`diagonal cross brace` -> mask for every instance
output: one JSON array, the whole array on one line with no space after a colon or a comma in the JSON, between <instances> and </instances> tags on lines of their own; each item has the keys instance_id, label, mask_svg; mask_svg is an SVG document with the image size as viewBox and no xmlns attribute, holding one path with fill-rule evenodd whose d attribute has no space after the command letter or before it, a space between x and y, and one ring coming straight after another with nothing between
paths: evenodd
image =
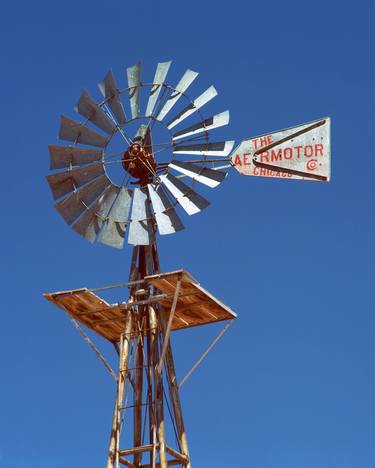
<instances>
[{"instance_id":1,"label":"diagonal cross brace","mask_svg":"<svg viewBox=\"0 0 375 468\"><path fill-rule=\"evenodd\" d=\"M169 317L163 341L163 345L158 365L157 366L157 372L161 373L163 363L167 349L168 344L174 316L180 291L182 280L180 275L176 287L171 308Z\"/></svg>"}]
</instances>

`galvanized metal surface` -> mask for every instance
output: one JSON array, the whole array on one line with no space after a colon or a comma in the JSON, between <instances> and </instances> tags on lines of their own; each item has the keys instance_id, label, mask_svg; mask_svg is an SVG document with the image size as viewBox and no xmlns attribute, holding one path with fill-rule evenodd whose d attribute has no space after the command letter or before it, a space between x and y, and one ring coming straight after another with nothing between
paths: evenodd
<instances>
[{"instance_id":1,"label":"galvanized metal surface","mask_svg":"<svg viewBox=\"0 0 375 468\"><path fill-rule=\"evenodd\" d=\"M218 186L224 179L228 175L224 172L217 171L206 167L199 166L195 164L187 162L176 161L172 161L168 167L173 169L194 179L212 188Z\"/></svg>"},{"instance_id":2,"label":"galvanized metal surface","mask_svg":"<svg viewBox=\"0 0 375 468\"><path fill-rule=\"evenodd\" d=\"M118 89L116 83L114 76L111 69L107 74L102 82L100 82L98 86L104 98L107 99L107 103L114 115L119 125L123 125L127 122L126 116L123 105L120 98L120 94Z\"/></svg>"},{"instance_id":3,"label":"galvanized metal surface","mask_svg":"<svg viewBox=\"0 0 375 468\"><path fill-rule=\"evenodd\" d=\"M97 239L98 242L117 248L123 248L127 223L117 222L112 219L108 219L104 221L104 222Z\"/></svg>"},{"instance_id":4,"label":"galvanized metal surface","mask_svg":"<svg viewBox=\"0 0 375 468\"><path fill-rule=\"evenodd\" d=\"M222 142L203 143L192 145L181 145L175 144L173 152L175 154L188 154L214 156L220 156L224 157L229 155L234 145L234 141L226 141Z\"/></svg>"},{"instance_id":5,"label":"galvanized metal surface","mask_svg":"<svg viewBox=\"0 0 375 468\"><path fill-rule=\"evenodd\" d=\"M176 200L186 212L190 215L196 214L205 208L209 206L209 202L180 180L170 174L162 175L161 174L160 179L170 191Z\"/></svg>"},{"instance_id":6,"label":"galvanized metal surface","mask_svg":"<svg viewBox=\"0 0 375 468\"><path fill-rule=\"evenodd\" d=\"M52 145L49 145L50 165L50 170L61 169L66 167L75 166L89 164L97 161L98 162L103 159L103 151L99 150L89 149L85 149L74 147L68 147Z\"/></svg>"},{"instance_id":7,"label":"galvanized metal surface","mask_svg":"<svg viewBox=\"0 0 375 468\"><path fill-rule=\"evenodd\" d=\"M128 240L129 244L138 245L150 245L153 240L153 233L152 216L150 208L150 201L148 197L148 191L146 187L134 189L133 203L131 215L131 223L129 229L129 236Z\"/></svg>"},{"instance_id":8,"label":"galvanized metal surface","mask_svg":"<svg viewBox=\"0 0 375 468\"><path fill-rule=\"evenodd\" d=\"M150 94L146 110L146 116L152 116L157 101L164 82L166 78L169 69L172 62L171 61L167 62L158 63L153 81L153 85L150 91Z\"/></svg>"},{"instance_id":9,"label":"galvanized metal surface","mask_svg":"<svg viewBox=\"0 0 375 468\"><path fill-rule=\"evenodd\" d=\"M151 125L141 124L134 138L130 139L120 127L128 122L114 75L110 70L98 86L105 100L97 104L84 89L75 108L87 121L81 123L62 115L59 137L74 143L106 148L110 139L86 126L86 122L90 122L111 136L119 129L128 145L141 144L142 157L130 152L118 153L118 160L111 159L117 155L94 149L57 146L50 146L51 170L68 168L72 170L47 176L54 198L64 198L54 205L62 216L78 232L91 241L95 240L117 247L123 246L126 229L129 225L129 243L136 245L150 245L153 241L156 225L160 234L171 234L184 228L175 208L177 203L190 215L200 211L208 206L209 202L180 180L185 176L210 187L216 187L227 175L216 168L206 168L196 164L200 158L195 162L173 160L167 169L178 172L178 177L165 172L168 162L158 167L152 151ZM208 143L207 131L229 124L229 111L225 111L173 133L172 153L202 156L228 156L235 142L229 141ZM186 71L174 90L165 81L172 62L158 62L148 98L146 113L151 118L158 112L157 118L160 122L166 116L184 94L199 74L191 70ZM140 119L140 90L144 85L141 81L141 63L127 68L128 88L122 91L129 93L131 119ZM218 94L212 85L174 117L166 126L172 129L196 112ZM104 172L105 163L121 163L140 188L128 189L112 184ZM147 177L141 178L137 167L147 151L150 162L145 156L144 167L150 165ZM182 139L205 133L207 142L195 143L204 137L191 138L192 144L186 144ZM156 153L164 149L155 148Z\"/></svg>"},{"instance_id":10,"label":"galvanized metal surface","mask_svg":"<svg viewBox=\"0 0 375 468\"><path fill-rule=\"evenodd\" d=\"M109 214L108 212L108 217L116 221L121 222L128 222L130 216L130 212L134 191L133 189L128 189L124 187L116 187L116 197L111 208Z\"/></svg>"},{"instance_id":11,"label":"galvanized metal surface","mask_svg":"<svg viewBox=\"0 0 375 468\"><path fill-rule=\"evenodd\" d=\"M157 224L158 230L161 235L171 234L178 231L184 229L184 225L182 223L168 197L166 193L161 185L156 185L148 184L148 189L151 201Z\"/></svg>"},{"instance_id":12,"label":"galvanized metal surface","mask_svg":"<svg viewBox=\"0 0 375 468\"><path fill-rule=\"evenodd\" d=\"M180 112L170 121L166 125L169 130L170 130L194 113L215 97L218 94L214 86L211 86L197 98L193 102L187 106Z\"/></svg>"},{"instance_id":13,"label":"galvanized metal surface","mask_svg":"<svg viewBox=\"0 0 375 468\"><path fill-rule=\"evenodd\" d=\"M330 181L330 118L325 118L308 123L251 138L243 141L234 151L231 156L232 163L242 175L259 176L292 179L323 180Z\"/></svg>"},{"instance_id":14,"label":"galvanized metal surface","mask_svg":"<svg viewBox=\"0 0 375 468\"><path fill-rule=\"evenodd\" d=\"M111 183L106 175L102 175L80 189L75 191L56 204L55 207L68 224L73 223L87 208L90 205L98 198Z\"/></svg>"},{"instance_id":15,"label":"galvanized metal surface","mask_svg":"<svg viewBox=\"0 0 375 468\"><path fill-rule=\"evenodd\" d=\"M97 241L116 248L122 248L124 243L125 234L129 219L134 190L115 186L117 187L112 188L113 194L109 195L109 199L114 199L106 215L106 217L98 237ZM101 214L105 216L105 212Z\"/></svg>"},{"instance_id":16,"label":"galvanized metal surface","mask_svg":"<svg viewBox=\"0 0 375 468\"><path fill-rule=\"evenodd\" d=\"M74 230L91 242L94 242L103 224L103 222L107 217L111 207L116 198L118 192L117 189L119 188L111 184L105 191L80 217L73 225Z\"/></svg>"},{"instance_id":17,"label":"galvanized metal surface","mask_svg":"<svg viewBox=\"0 0 375 468\"><path fill-rule=\"evenodd\" d=\"M140 78L141 64L137 62L134 66L127 68L127 74L129 90L130 100L131 114L133 119L138 117L139 113L139 104Z\"/></svg>"},{"instance_id":18,"label":"galvanized metal surface","mask_svg":"<svg viewBox=\"0 0 375 468\"><path fill-rule=\"evenodd\" d=\"M161 122L170 111L183 94L188 88L198 75L198 73L188 69L184 74L169 98L164 105L158 114L157 119Z\"/></svg>"},{"instance_id":19,"label":"galvanized metal surface","mask_svg":"<svg viewBox=\"0 0 375 468\"><path fill-rule=\"evenodd\" d=\"M55 199L57 199L73 191L77 188L104 174L104 168L102 164L94 164L96 163L85 166L69 171L52 174L46 177L52 192Z\"/></svg>"},{"instance_id":20,"label":"galvanized metal surface","mask_svg":"<svg viewBox=\"0 0 375 468\"><path fill-rule=\"evenodd\" d=\"M223 126L228 125L230 116L229 111L225 111L196 124L179 131L173 134L172 137L173 140L177 140L185 137L204 132Z\"/></svg>"},{"instance_id":21,"label":"galvanized metal surface","mask_svg":"<svg viewBox=\"0 0 375 468\"><path fill-rule=\"evenodd\" d=\"M100 205L100 200L99 198L92 206L86 210L78 220L72 226L73 230L82 236L90 242L94 242L99 232L102 225L102 221L96 214L97 211ZM104 194L100 198L102 198L106 195Z\"/></svg>"},{"instance_id":22,"label":"galvanized metal surface","mask_svg":"<svg viewBox=\"0 0 375 468\"><path fill-rule=\"evenodd\" d=\"M111 135L116 131L116 127L107 115L103 111L100 107L91 97L88 93L87 90L83 90L79 99L74 109L77 112L101 129L107 133Z\"/></svg>"},{"instance_id":23,"label":"galvanized metal surface","mask_svg":"<svg viewBox=\"0 0 375 468\"><path fill-rule=\"evenodd\" d=\"M61 120L59 134L59 139L70 141L76 143L80 143L103 148L107 145L108 139L94 131L86 127L81 123L75 121L67 117L62 115Z\"/></svg>"}]
</instances>

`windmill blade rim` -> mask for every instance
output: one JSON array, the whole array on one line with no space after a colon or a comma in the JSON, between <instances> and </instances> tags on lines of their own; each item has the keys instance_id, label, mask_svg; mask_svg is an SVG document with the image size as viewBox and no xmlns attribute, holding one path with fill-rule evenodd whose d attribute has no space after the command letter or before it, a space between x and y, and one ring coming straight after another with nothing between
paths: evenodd
<instances>
[{"instance_id":1,"label":"windmill blade rim","mask_svg":"<svg viewBox=\"0 0 375 468\"><path fill-rule=\"evenodd\" d=\"M196 124L192 125L173 134L172 135L172 141L176 141L189 136L194 135L205 132L228 125L230 120L230 114L229 109L220 113L214 115ZM220 121L215 124L215 120ZM212 123L208 123L211 121L212 119Z\"/></svg>"},{"instance_id":2,"label":"windmill blade rim","mask_svg":"<svg viewBox=\"0 0 375 468\"><path fill-rule=\"evenodd\" d=\"M161 91L170 68L173 61L168 61L166 62L159 62L155 71L153 82L151 86L148 100L146 108L145 115L149 117L152 116L158 100ZM161 68L164 66L164 70ZM153 92L154 86L155 88Z\"/></svg>"},{"instance_id":3,"label":"windmill blade rim","mask_svg":"<svg viewBox=\"0 0 375 468\"><path fill-rule=\"evenodd\" d=\"M77 113L86 118L88 122L90 122L97 127L109 135L112 135L116 132L117 128L116 126L109 117L103 110L99 104L94 100L85 88L81 93L81 94L74 108Z\"/></svg>"},{"instance_id":4,"label":"windmill blade rim","mask_svg":"<svg viewBox=\"0 0 375 468\"><path fill-rule=\"evenodd\" d=\"M214 142L209 142L197 144L189 145L174 145L173 154L186 154L208 156L212 156L227 157L231 152L235 144L235 140L224 140L226 141ZM222 145L223 149L215 149L215 145Z\"/></svg>"},{"instance_id":5,"label":"windmill blade rim","mask_svg":"<svg viewBox=\"0 0 375 468\"><path fill-rule=\"evenodd\" d=\"M48 145L49 154L50 160L50 170L54 170L63 169L70 166L75 167L79 167L90 164L95 162L99 163L104 160L104 151L99 149L83 148L76 146ZM81 153L81 155L94 153L93 158L89 160L78 162L80 161L74 161L75 154L72 154L69 162L68 158L69 153ZM59 164L59 159L62 161ZM95 155L98 158L94 158Z\"/></svg>"},{"instance_id":6,"label":"windmill blade rim","mask_svg":"<svg viewBox=\"0 0 375 468\"><path fill-rule=\"evenodd\" d=\"M46 176L47 182L49 185L55 201L74 191L78 187L84 186L98 177L106 174L103 163L96 164L95 162L91 164L75 168L67 171L55 172ZM67 186L72 186L73 188L66 189L62 188L64 183ZM91 174L85 176L85 171L89 171ZM97 171L93 170L98 167ZM75 177L79 178L74 179Z\"/></svg>"},{"instance_id":7,"label":"windmill blade rim","mask_svg":"<svg viewBox=\"0 0 375 468\"><path fill-rule=\"evenodd\" d=\"M114 74L111 68L105 76L102 81L99 82L98 87L101 93L104 98L103 105L108 105L113 113L116 119L119 126L126 124L127 120L125 109L123 104L121 100L121 90L117 87L117 83ZM111 96L107 96L107 89L110 88L113 92ZM112 82L108 83L108 80Z\"/></svg>"},{"instance_id":8,"label":"windmill blade rim","mask_svg":"<svg viewBox=\"0 0 375 468\"><path fill-rule=\"evenodd\" d=\"M93 203L95 203L111 184L110 179L104 174L96 178L63 197L58 202L54 204L54 207L64 219L68 225L72 225ZM100 191L90 201L89 197L90 193L84 193L89 190L95 194L95 189ZM64 213L64 205L69 204L72 200L73 204L67 207ZM94 185L98 183L103 183L97 189ZM82 211L76 208L82 205ZM69 214L69 209L70 211L70 217Z\"/></svg>"},{"instance_id":9,"label":"windmill blade rim","mask_svg":"<svg viewBox=\"0 0 375 468\"><path fill-rule=\"evenodd\" d=\"M164 235L172 234L184 229L185 227L179 217L175 208L172 203L168 198L166 191L161 184L157 185L157 189L153 186L157 184L150 183L147 186L153 210L159 234ZM160 190L161 194L157 192ZM165 222L167 218L168 222ZM177 205L176 201L175 205Z\"/></svg>"},{"instance_id":10,"label":"windmill blade rim","mask_svg":"<svg viewBox=\"0 0 375 468\"><path fill-rule=\"evenodd\" d=\"M80 144L102 148L104 148L109 144L110 139L86 126L87 120L83 123L77 121L66 116L63 113L60 118L60 124L59 133L58 137L60 140L73 142L75 144ZM79 133L73 138L68 136L70 135L63 136L63 131L67 132L70 130L71 131ZM82 141L82 137L83 133L86 133L86 137L92 137L96 139L96 144L92 140L91 142L86 139L86 141ZM82 128L82 131L77 130Z\"/></svg>"},{"instance_id":11,"label":"windmill blade rim","mask_svg":"<svg viewBox=\"0 0 375 468\"><path fill-rule=\"evenodd\" d=\"M185 175L196 181L213 188L217 187L227 176L227 173L216 170L206 167L197 165L192 163L188 163L179 161L172 161L168 166L176 171Z\"/></svg>"},{"instance_id":12,"label":"windmill blade rim","mask_svg":"<svg viewBox=\"0 0 375 468\"><path fill-rule=\"evenodd\" d=\"M176 201L185 211L187 214L192 215L197 213L208 207L211 203L192 189L194 188L188 186L171 174L167 173L160 176L160 180L165 185ZM201 202L201 207L194 203L193 198L195 198L197 202ZM181 188L187 189L186 191L182 191ZM193 209L188 208L193 204ZM190 194L192 197L188 198ZM171 190L171 186L173 187Z\"/></svg>"},{"instance_id":13,"label":"windmill blade rim","mask_svg":"<svg viewBox=\"0 0 375 468\"><path fill-rule=\"evenodd\" d=\"M207 104L219 94L216 89L212 84L202 93L196 98L190 102L190 104L183 109L172 119L165 126L170 130Z\"/></svg>"},{"instance_id":14,"label":"windmill blade rim","mask_svg":"<svg viewBox=\"0 0 375 468\"><path fill-rule=\"evenodd\" d=\"M198 76L200 74L190 69L186 69L180 80L177 84L175 88L171 87L172 93L168 100L167 100L162 108L158 113L156 117L157 120L162 121L165 117L171 110L177 102L189 87Z\"/></svg>"}]
</instances>

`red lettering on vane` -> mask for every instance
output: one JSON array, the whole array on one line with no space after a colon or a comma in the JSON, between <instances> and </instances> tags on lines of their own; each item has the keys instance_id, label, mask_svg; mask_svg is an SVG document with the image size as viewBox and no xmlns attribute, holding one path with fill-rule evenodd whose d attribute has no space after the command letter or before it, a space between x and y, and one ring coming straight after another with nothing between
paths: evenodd
<instances>
[{"instance_id":1,"label":"red lettering on vane","mask_svg":"<svg viewBox=\"0 0 375 468\"><path fill-rule=\"evenodd\" d=\"M304 156L307 157L311 157L313 154L313 147L311 145L307 145L306 147L305 145L304 152Z\"/></svg>"},{"instance_id":2,"label":"red lettering on vane","mask_svg":"<svg viewBox=\"0 0 375 468\"><path fill-rule=\"evenodd\" d=\"M261 163L266 162L268 163L269 162L268 159L268 153L269 155L268 151L261 153L260 156L260 161Z\"/></svg>"},{"instance_id":3,"label":"red lettering on vane","mask_svg":"<svg viewBox=\"0 0 375 468\"><path fill-rule=\"evenodd\" d=\"M297 157L299 160L301 153L301 149L304 147L302 146L298 146L296 147L297 153Z\"/></svg>"},{"instance_id":4,"label":"red lettering on vane","mask_svg":"<svg viewBox=\"0 0 375 468\"><path fill-rule=\"evenodd\" d=\"M293 155L293 149L291 148L285 148L284 151L284 159L291 159Z\"/></svg>"},{"instance_id":5,"label":"red lettering on vane","mask_svg":"<svg viewBox=\"0 0 375 468\"><path fill-rule=\"evenodd\" d=\"M272 149L271 154L271 161L275 161L282 160L282 151L281 149L274 151L276 150Z\"/></svg>"},{"instance_id":6,"label":"red lettering on vane","mask_svg":"<svg viewBox=\"0 0 375 468\"><path fill-rule=\"evenodd\" d=\"M256 150L257 149L261 148L271 143L272 143L272 135L269 135L257 138L251 140Z\"/></svg>"},{"instance_id":7,"label":"red lettering on vane","mask_svg":"<svg viewBox=\"0 0 375 468\"><path fill-rule=\"evenodd\" d=\"M319 156L317 155L323 156L323 145L321 144L316 144L315 147L315 156Z\"/></svg>"},{"instance_id":8,"label":"red lettering on vane","mask_svg":"<svg viewBox=\"0 0 375 468\"><path fill-rule=\"evenodd\" d=\"M250 153L243 153L243 164L246 165L251 165L251 161L249 161L249 156L252 154Z\"/></svg>"},{"instance_id":9,"label":"red lettering on vane","mask_svg":"<svg viewBox=\"0 0 375 468\"><path fill-rule=\"evenodd\" d=\"M237 153L234 160L235 165L240 166L242 166L242 162L240 157Z\"/></svg>"}]
</instances>

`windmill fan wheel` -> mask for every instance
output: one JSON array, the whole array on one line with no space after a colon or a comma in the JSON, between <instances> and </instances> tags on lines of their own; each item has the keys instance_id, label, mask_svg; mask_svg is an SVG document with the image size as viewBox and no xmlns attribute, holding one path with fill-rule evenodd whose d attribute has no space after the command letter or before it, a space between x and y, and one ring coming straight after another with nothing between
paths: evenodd
<instances>
[{"instance_id":1,"label":"windmill fan wheel","mask_svg":"<svg viewBox=\"0 0 375 468\"><path fill-rule=\"evenodd\" d=\"M212 188L220 184L227 174L220 170L220 162L226 161L233 147L234 141L210 142L210 131L229 124L229 110L204 119L200 109L218 94L212 85L196 98L190 99L186 92L199 74L188 69L174 88L165 81L172 62L158 63L152 83L141 82L141 63L127 68L127 88L119 88L111 70L98 85L103 100L96 102L84 89L74 109L84 119L80 122L62 115L58 139L69 142L69 146L49 146L51 174L46 177L56 202L55 207L67 223L78 233L91 242L98 242L122 249L127 232L128 243L134 245L149 245L154 242L156 231L162 235L174 233L184 228L177 211L178 206L189 215L196 214L208 206L209 202L195 191L194 183L201 183ZM112 181L108 173L108 166L115 163L122 168L123 178L120 183ZM153 140L155 125L161 125L168 134L168 141L158 142ZM114 154L110 147L116 134L121 138L121 151ZM183 129L175 130L181 123L193 119L192 123ZM147 100L145 113L140 112L142 96ZM131 136L128 130L135 125L136 129ZM177 108L173 118L166 119Z\"/></svg>"}]
</instances>

